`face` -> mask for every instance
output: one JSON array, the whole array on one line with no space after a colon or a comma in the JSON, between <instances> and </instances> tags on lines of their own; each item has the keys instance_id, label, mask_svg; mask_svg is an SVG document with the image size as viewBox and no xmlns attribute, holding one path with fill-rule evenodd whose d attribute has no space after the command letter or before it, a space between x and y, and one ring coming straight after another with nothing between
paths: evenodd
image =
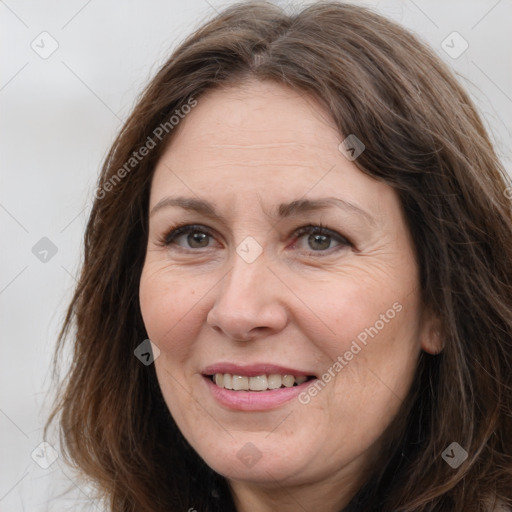
<instances>
[{"instance_id":1,"label":"face","mask_svg":"<svg viewBox=\"0 0 512 512\"><path fill-rule=\"evenodd\" d=\"M377 449L380 436L396 414L410 386L420 350L429 344L429 327L420 303L418 270L409 233L394 189L365 175L338 149L342 139L325 109L313 98L273 83L252 82L242 86L208 92L180 124L177 133L157 165L151 187L148 249L140 283L140 303L148 336L161 352L155 363L157 377L168 408L182 433L208 465L234 482L246 482L263 486L326 483L354 482Z\"/></svg>"}]
</instances>

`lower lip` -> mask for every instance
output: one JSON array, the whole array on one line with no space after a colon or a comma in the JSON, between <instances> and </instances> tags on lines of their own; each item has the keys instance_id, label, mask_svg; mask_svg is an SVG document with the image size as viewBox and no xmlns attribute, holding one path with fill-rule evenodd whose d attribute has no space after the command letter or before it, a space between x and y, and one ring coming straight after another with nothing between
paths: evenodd
<instances>
[{"instance_id":1,"label":"lower lip","mask_svg":"<svg viewBox=\"0 0 512 512\"><path fill-rule=\"evenodd\" d=\"M225 389L218 386L208 377L203 377L209 389L215 400L225 407L236 410L249 411L261 411L274 409L294 398L307 388L314 380L307 381L299 385L288 388L280 388L275 390L261 391L237 391Z\"/></svg>"}]
</instances>

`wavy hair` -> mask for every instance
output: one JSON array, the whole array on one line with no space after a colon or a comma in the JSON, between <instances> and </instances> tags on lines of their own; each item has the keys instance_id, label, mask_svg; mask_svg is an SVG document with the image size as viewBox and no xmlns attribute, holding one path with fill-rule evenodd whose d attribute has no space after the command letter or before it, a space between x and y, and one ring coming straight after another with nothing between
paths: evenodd
<instances>
[{"instance_id":1,"label":"wavy hair","mask_svg":"<svg viewBox=\"0 0 512 512\"><path fill-rule=\"evenodd\" d=\"M227 512L235 510L227 481L208 467L183 438L162 398L153 365L145 366L134 356L134 350L147 336L139 309L138 289L147 243L149 190L155 165L174 133L170 128L147 155L127 170L126 164L180 108L209 90L250 80L270 80L313 95L325 104L339 130L340 140L354 133L367 147L355 162L362 172L396 189L411 233L419 265L422 300L439 318L444 349L436 356L421 353L412 389L396 418L384 434L386 441L379 464L345 510L392 512L480 512L493 510L496 501L512 506L512 214L505 192L509 183L474 105L447 66L423 43L405 29L364 7L334 2L319 2L290 15L272 4L247 2L231 6L195 31L175 51L151 81L115 141L105 161L86 231L82 271L57 344L55 366L66 342L72 343L73 360L45 430L57 419L65 458L96 484L114 512L165 512L190 509ZM468 459L455 470L442 459L442 452L455 440L468 452Z\"/></svg>"}]
</instances>

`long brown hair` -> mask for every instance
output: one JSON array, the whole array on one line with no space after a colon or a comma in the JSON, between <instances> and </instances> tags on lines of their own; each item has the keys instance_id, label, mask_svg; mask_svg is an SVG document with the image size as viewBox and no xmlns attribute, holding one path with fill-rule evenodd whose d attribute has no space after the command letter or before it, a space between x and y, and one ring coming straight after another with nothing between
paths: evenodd
<instances>
[{"instance_id":1,"label":"long brown hair","mask_svg":"<svg viewBox=\"0 0 512 512\"><path fill-rule=\"evenodd\" d=\"M112 147L104 165L86 231L82 272L58 344L55 364L67 338L73 343L73 362L47 427L59 417L61 440L67 459L96 484L115 512L197 510L235 511L226 480L209 469L183 438L162 399L153 365L145 366L134 355L134 350L147 336L139 309L138 286L146 251L149 189L155 165L174 133L168 119L210 89L250 79L271 80L314 95L326 105L339 129L340 139L354 133L367 147L356 162L361 171L397 189L411 232L419 264L423 302L439 317L444 348L439 355L422 354L408 399L384 436L388 441L378 466L346 510L430 512L492 511L495 498L512 506L512 211L505 194L508 179L495 153L475 108L450 71L425 45L404 29L365 8L347 4L321 2L290 16L269 3L246 3L232 6L204 25L179 46L150 83ZM469 456L457 469L450 466L441 455L455 441ZM139 162L129 161L151 139L155 144Z\"/></svg>"}]
</instances>

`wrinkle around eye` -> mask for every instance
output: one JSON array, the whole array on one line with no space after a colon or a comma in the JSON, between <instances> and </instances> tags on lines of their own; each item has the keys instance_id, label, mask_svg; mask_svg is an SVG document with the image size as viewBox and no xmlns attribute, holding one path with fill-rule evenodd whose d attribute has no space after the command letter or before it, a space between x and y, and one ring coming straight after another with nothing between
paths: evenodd
<instances>
[{"instance_id":1,"label":"wrinkle around eye","mask_svg":"<svg viewBox=\"0 0 512 512\"><path fill-rule=\"evenodd\" d=\"M346 253L348 248L351 252L356 253L360 252L358 248L363 239L360 235L358 226L350 225L349 236L342 232L333 220L324 224L324 220L319 220L297 226L297 219L293 228L288 222L289 229L284 228L282 233L275 237L276 249L278 253L283 249L287 251L289 256L296 254L298 258L335 258ZM149 246L167 249L171 255L187 257L206 257L219 250L229 249L230 242L218 229L191 219L191 221L160 222L152 223L148 240ZM330 247L310 248L308 243L317 243L316 239L307 238L315 235L319 235L327 238ZM203 240L207 240L208 245L202 246L194 246L194 241L188 238L195 233L203 234ZM356 237L357 247L352 238Z\"/></svg>"}]
</instances>

